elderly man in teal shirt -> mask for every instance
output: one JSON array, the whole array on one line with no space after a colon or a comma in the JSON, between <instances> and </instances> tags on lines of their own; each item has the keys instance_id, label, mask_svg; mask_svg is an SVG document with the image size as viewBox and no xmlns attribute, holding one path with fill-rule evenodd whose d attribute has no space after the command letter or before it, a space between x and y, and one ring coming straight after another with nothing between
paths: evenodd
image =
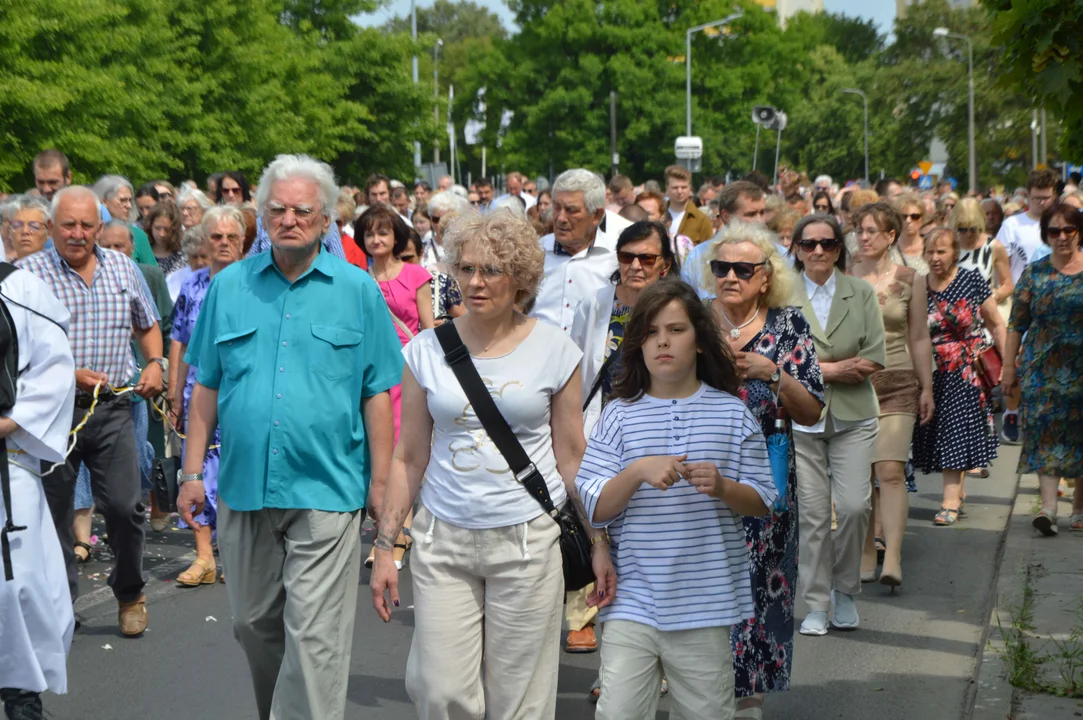
<instances>
[{"instance_id":1,"label":"elderly man in teal shirt","mask_svg":"<svg viewBox=\"0 0 1083 720\"><path fill-rule=\"evenodd\" d=\"M321 249L321 239L333 222L338 189L330 167L304 155L281 155L265 169L258 185L257 204L273 248L225 268L215 277L206 293L185 360L198 370L188 412L188 433L178 503L179 514L190 525L205 501L201 472L208 443L218 425L221 432L218 509L219 548L229 573L228 592L235 634L248 658L260 719L336 720L344 717L360 562L359 531L371 479L382 488L391 463L393 424L389 389L400 382L403 363L400 344L379 287L366 273Z\"/></svg>"}]
</instances>

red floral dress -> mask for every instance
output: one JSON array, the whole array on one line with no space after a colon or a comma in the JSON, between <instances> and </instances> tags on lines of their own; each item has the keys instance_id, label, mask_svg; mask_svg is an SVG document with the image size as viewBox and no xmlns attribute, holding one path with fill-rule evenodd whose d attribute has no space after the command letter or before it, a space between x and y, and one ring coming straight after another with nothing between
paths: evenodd
<instances>
[{"instance_id":1,"label":"red floral dress","mask_svg":"<svg viewBox=\"0 0 1083 720\"><path fill-rule=\"evenodd\" d=\"M928 320L935 362L933 388L936 411L933 422L919 426L915 432L914 463L925 473L986 467L997 455L998 441L990 405L982 388L975 364L978 356L986 347L980 307L990 295L989 285L978 272L960 268L954 280L939 293L928 288Z\"/></svg>"}]
</instances>

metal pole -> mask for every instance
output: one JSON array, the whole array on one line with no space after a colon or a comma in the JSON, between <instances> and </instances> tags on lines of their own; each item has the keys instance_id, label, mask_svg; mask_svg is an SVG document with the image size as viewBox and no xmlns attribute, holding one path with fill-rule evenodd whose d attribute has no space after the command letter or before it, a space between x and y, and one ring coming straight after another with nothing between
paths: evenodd
<instances>
[{"instance_id":1,"label":"metal pole","mask_svg":"<svg viewBox=\"0 0 1083 720\"><path fill-rule=\"evenodd\" d=\"M433 50L433 71L434 93L434 120L438 128L439 125L439 105L438 82L438 52L443 40L438 39ZM434 165L439 163L440 149L439 135L437 134L434 143L433 161Z\"/></svg>"},{"instance_id":2,"label":"metal pole","mask_svg":"<svg viewBox=\"0 0 1083 720\"><path fill-rule=\"evenodd\" d=\"M412 39L416 49L417 35L416 0L411 0L411 33ZM412 80L414 85L417 85L419 81L418 72L418 58L416 52L412 57ZM420 141L415 140L414 145L414 160L415 170L419 170L421 163Z\"/></svg>"},{"instance_id":3,"label":"metal pole","mask_svg":"<svg viewBox=\"0 0 1083 720\"><path fill-rule=\"evenodd\" d=\"M773 185L777 185L778 181L778 170L780 157L781 135L782 130L780 125L777 133L776 150Z\"/></svg>"},{"instance_id":4,"label":"metal pole","mask_svg":"<svg viewBox=\"0 0 1083 720\"><path fill-rule=\"evenodd\" d=\"M968 133L969 155L969 178L970 192L976 195L978 188L975 135L974 81L973 60L973 46L970 37L965 37L968 47Z\"/></svg>"},{"instance_id":5,"label":"metal pole","mask_svg":"<svg viewBox=\"0 0 1083 720\"><path fill-rule=\"evenodd\" d=\"M691 38L695 28L691 28L686 33L686 135L691 137L692 133L691 106Z\"/></svg>"},{"instance_id":6,"label":"metal pole","mask_svg":"<svg viewBox=\"0 0 1083 720\"><path fill-rule=\"evenodd\" d=\"M1038 165L1038 139L1037 135L1039 127L1038 111L1036 108L1033 112L1033 117L1031 125L1030 124L1032 139L1032 169L1037 169Z\"/></svg>"},{"instance_id":7,"label":"metal pole","mask_svg":"<svg viewBox=\"0 0 1083 720\"><path fill-rule=\"evenodd\" d=\"M611 152L612 165L611 172L611 176L617 176L619 160L617 149L617 131L616 108L616 91L611 91L610 96Z\"/></svg>"},{"instance_id":8,"label":"metal pole","mask_svg":"<svg viewBox=\"0 0 1083 720\"><path fill-rule=\"evenodd\" d=\"M867 184L870 178L869 165L869 141L868 118L868 102L866 92L855 88L847 88L842 90L843 93L855 94L860 96L863 100L864 120L864 142L865 164L865 180Z\"/></svg>"},{"instance_id":9,"label":"metal pole","mask_svg":"<svg viewBox=\"0 0 1083 720\"><path fill-rule=\"evenodd\" d=\"M1040 112L1040 150L1041 164L1046 165L1048 164L1047 134L1046 112L1043 107Z\"/></svg>"},{"instance_id":10,"label":"metal pole","mask_svg":"<svg viewBox=\"0 0 1083 720\"><path fill-rule=\"evenodd\" d=\"M759 139L761 127L760 123L756 123L756 130L755 147L752 166L752 170L755 171L757 166Z\"/></svg>"}]
</instances>

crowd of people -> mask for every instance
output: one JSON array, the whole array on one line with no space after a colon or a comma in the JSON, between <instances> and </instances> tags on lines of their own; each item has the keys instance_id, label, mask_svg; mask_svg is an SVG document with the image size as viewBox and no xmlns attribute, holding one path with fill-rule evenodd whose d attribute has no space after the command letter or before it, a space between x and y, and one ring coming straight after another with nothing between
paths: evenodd
<instances>
[{"instance_id":1,"label":"crowd of people","mask_svg":"<svg viewBox=\"0 0 1083 720\"><path fill-rule=\"evenodd\" d=\"M1083 268L1083 191L1047 170L1034 170L1021 190L959 197L947 183L923 193L886 178L872 187L784 171L774 186L758 172L729 183L710 178L695 192L689 170L667 167L662 184L570 168L550 182L509 172L499 197L493 180L405 184L375 173L360 188L339 185L330 166L304 155L279 155L253 185L241 172L217 172L202 186L104 176L92 186L73 185L67 157L50 149L34 158L35 189L0 200L0 231L6 260L0 290L18 370L0 426L6 456L0 644L14 661L0 665L0 699L9 718L42 718L42 691L66 692L65 656L77 628L78 566L97 552L89 533L94 512L104 518L120 632L137 638L149 627L143 563L146 524L159 533L175 522L195 535L195 559L175 580L188 588L225 582L238 641L248 659L259 718L343 718L361 563L371 568L372 605L386 623L399 607L400 572L409 560L415 624L404 684L420 718L554 718L562 627L565 652L600 652L600 672L589 697L602 719L653 718L662 693L685 718L763 718L772 694L790 689L795 631L812 637L859 628L862 584L902 587L909 493L916 491L915 471L943 477L938 527L966 521L966 483L985 477L1001 443L1022 444L1018 471L1040 475L1041 506L1032 523L1043 536L1083 527ZM590 585L564 591L570 541L588 545ZM150 486L170 456L179 459L175 518ZM376 524L376 540L364 561L360 530L367 513ZM1056 502L1075 483L1071 518L1059 522ZM492 398L482 407L472 399L468 371ZM798 587L809 612L795 618Z\"/></svg>"}]
</instances>

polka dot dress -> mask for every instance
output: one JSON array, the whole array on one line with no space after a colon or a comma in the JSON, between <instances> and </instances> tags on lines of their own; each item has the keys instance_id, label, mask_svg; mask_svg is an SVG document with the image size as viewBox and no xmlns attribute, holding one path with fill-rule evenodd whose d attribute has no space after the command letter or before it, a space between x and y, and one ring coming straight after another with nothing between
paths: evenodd
<instances>
[{"instance_id":1,"label":"polka dot dress","mask_svg":"<svg viewBox=\"0 0 1083 720\"><path fill-rule=\"evenodd\" d=\"M939 293L928 288L928 319L935 361L933 387L936 410L934 419L926 425L919 425L915 431L914 464L927 473L948 469L961 470L985 467L996 457L998 445L991 405L985 395L975 368L976 357L985 347L980 306L990 295L989 285L978 272L960 268L955 279Z\"/></svg>"}]
</instances>

